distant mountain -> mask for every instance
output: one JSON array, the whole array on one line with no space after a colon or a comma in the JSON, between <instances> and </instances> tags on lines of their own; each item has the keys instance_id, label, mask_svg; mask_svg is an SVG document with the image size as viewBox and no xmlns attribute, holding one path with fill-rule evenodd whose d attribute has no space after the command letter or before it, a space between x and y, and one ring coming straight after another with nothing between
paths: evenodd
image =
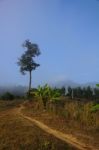
<instances>
[{"instance_id":1,"label":"distant mountain","mask_svg":"<svg viewBox=\"0 0 99 150\"><path fill-rule=\"evenodd\" d=\"M89 82L81 85L85 87L87 86L90 86L94 88L97 86L95 85L99 82Z\"/></svg>"},{"instance_id":2,"label":"distant mountain","mask_svg":"<svg viewBox=\"0 0 99 150\"><path fill-rule=\"evenodd\" d=\"M9 92L15 95L19 95L22 96L27 92L28 88L24 86L0 86L0 95L4 94L5 92Z\"/></svg>"},{"instance_id":3,"label":"distant mountain","mask_svg":"<svg viewBox=\"0 0 99 150\"><path fill-rule=\"evenodd\" d=\"M59 87L59 88L63 87L63 86L67 88L68 86L75 87L79 86L80 85L70 80L66 80L64 81L60 81L56 82L53 84L52 85L52 86Z\"/></svg>"},{"instance_id":4,"label":"distant mountain","mask_svg":"<svg viewBox=\"0 0 99 150\"><path fill-rule=\"evenodd\" d=\"M84 87L91 86L92 88L96 87L97 82L90 82L82 84L80 84L70 80L66 80L64 81L60 81L53 84L52 85L52 86L62 88L60 87L64 87L63 86L67 88L68 86L69 88L69 86L74 88L80 86L80 87Z\"/></svg>"}]
</instances>

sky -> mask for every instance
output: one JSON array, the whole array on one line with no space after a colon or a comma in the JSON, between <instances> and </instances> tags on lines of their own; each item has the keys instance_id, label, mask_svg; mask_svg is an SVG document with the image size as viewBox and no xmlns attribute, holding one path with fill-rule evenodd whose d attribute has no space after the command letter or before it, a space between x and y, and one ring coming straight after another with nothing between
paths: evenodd
<instances>
[{"instance_id":1,"label":"sky","mask_svg":"<svg viewBox=\"0 0 99 150\"><path fill-rule=\"evenodd\" d=\"M38 44L41 51L41 55L36 59L37 63L40 63L41 65L37 70L33 71L32 76L32 86L36 86L39 84L50 83L68 80L74 81L78 83L84 83L88 82L99 81L99 0L0 0L0 85L28 85L29 76L28 72L26 76L20 75L19 68L16 63L19 57L24 53L24 49L22 45L27 38L32 42Z\"/></svg>"}]
</instances>

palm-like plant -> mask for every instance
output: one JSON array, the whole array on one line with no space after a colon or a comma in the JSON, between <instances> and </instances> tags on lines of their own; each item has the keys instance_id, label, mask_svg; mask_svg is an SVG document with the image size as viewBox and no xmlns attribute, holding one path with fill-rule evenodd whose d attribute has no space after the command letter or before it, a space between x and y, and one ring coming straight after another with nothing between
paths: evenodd
<instances>
[{"instance_id":1,"label":"palm-like plant","mask_svg":"<svg viewBox=\"0 0 99 150\"><path fill-rule=\"evenodd\" d=\"M61 95L60 94L59 90L57 89L53 89L49 86L48 85L47 83L46 85L42 86L44 87L38 86L38 88L35 92L31 92L32 95L33 93L36 97L40 97L42 99L44 107L46 110L46 105L48 101L57 101Z\"/></svg>"},{"instance_id":2,"label":"palm-like plant","mask_svg":"<svg viewBox=\"0 0 99 150\"><path fill-rule=\"evenodd\" d=\"M59 100L59 98L61 95L59 90L58 89L54 89L50 88L49 91L50 95L49 93L50 97L50 101L53 101L51 102Z\"/></svg>"}]
</instances>

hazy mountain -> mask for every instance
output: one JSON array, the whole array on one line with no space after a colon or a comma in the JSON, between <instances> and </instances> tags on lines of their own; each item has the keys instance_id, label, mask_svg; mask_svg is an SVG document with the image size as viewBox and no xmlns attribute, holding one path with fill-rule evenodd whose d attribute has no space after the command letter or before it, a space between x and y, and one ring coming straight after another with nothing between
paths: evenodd
<instances>
[{"instance_id":1,"label":"hazy mountain","mask_svg":"<svg viewBox=\"0 0 99 150\"><path fill-rule=\"evenodd\" d=\"M63 86L67 88L68 86L73 87L79 87L77 86L84 87L91 86L92 87L96 87L96 84L99 82L90 82L82 84L74 82L75 81L70 80L66 80L64 81L60 81L53 84L52 85L52 86L62 88L60 87L64 87Z\"/></svg>"},{"instance_id":2,"label":"hazy mountain","mask_svg":"<svg viewBox=\"0 0 99 150\"><path fill-rule=\"evenodd\" d=\"M80 85L70 80L66 80L64 81L59 81L52 84L52 86L59 87L60 88L64 86L65 87L71 86L72 87L76 87Z\"/></svg>"},{"instance_id":3,"label":"hazy mountain","mask_svg":"<svg viewBox=\"0 0 99 150\"><path fill-rule=\"evenodd\" d=\"M81 85L86 87L87 86L96 87L96 84L99 82L89 82Z\"/></svg>"},{"instance_id":4,"label":"hazy mountain","mask_svg":"<svg viewBox=\"0 0 99 150\"><path fill-rule=\"evenodd\" d=\"M5 92L9 92L15 95L20 95L21 96L25 94L27 92L28 88L24 86L0 86L0 95L4 94Z\"/></svg>"}]
</instances>

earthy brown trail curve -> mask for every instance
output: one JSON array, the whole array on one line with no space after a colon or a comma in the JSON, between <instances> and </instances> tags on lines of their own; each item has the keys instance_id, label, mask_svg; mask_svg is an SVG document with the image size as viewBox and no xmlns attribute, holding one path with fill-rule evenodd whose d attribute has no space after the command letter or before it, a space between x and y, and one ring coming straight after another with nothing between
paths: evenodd
<instances>
[{"instance_id":1,"label":"earthy brown trail curve","mask_svg":"<svg viewBox=\"0 0 99 150\"><path fill-rule=\"evenodd\" d=\"M82 143L77 139L71 135L62 133L62 132L52 129L43 123L37 120L27 116L22 113L22 109L24 109L24 107L22 104L21 107L18 108L17 111L18 114L25 119L29 120L28 121L32 122L37 126L47 133L52 135L57 138L67 143L68 144L69 144L76 148L80 150L97 150L99 149L95 149L86 145L83 143Z\"/></svg>"}]
</instances>

